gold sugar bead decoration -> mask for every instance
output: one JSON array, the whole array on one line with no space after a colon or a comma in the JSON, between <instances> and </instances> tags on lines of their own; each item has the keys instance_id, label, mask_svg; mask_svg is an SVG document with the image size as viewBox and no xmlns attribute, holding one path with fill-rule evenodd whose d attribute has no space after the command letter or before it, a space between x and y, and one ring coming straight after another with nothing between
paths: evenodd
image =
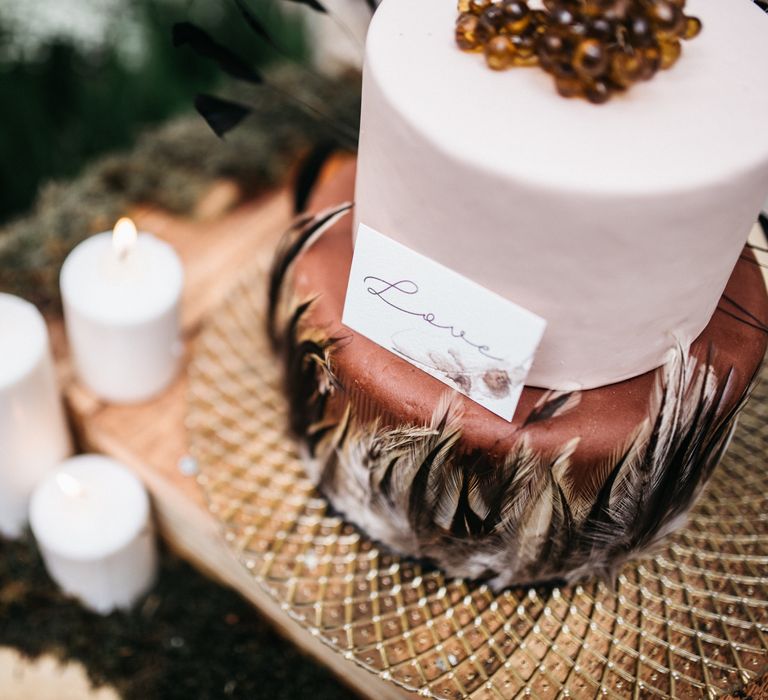
<instances>
[{"instance_id":1,"label":"gold sugar bead decoration","mask_svg":"<svg viewBox=\"0 0 768 700\"><path fill-rule=\"evenodd\" d=\"M702 23L697 17L687 17L682 38L686 40L690 40L698 36L702 29Z\"/></svg>"},{"instance_id":2,"label":"gold sugar bead decoration","mask_svg":"<svg viewBox=\"0 0 768 700\"><path fill-rule=\"evenodd\" d=\"M608 67L608 51L600 41L596 39L589 38L581 41L577 45L573 55L572 62L573 67L577 74L587 80L591 80L605 74Z\"/></svg>"},{"instance_id":3,"label":"gold sugar bead decoration","mask_svg":"<svg viewBox=\"0 0 768 700\"><path fill-rule=\"evenodd\" d=\"M612 83L620 88L628 88L634 83L640 80L643 70L643 65L641 57L638 52L626 53L628 52L617 52L611 58L611 63L609 76Z\"/></svg>"},{"instance_id":4,"label":"gold sugar bead decoration","mask_svg":"<svg viewBox=\"0 0 768 700\"><path fill-rule=\"evenodd\" d=\"M495 70L503 70L511 66L515 49L514 45L508 36L502 35L497 35L489 40L485 46L485 53L486 61L489 67Z\"/></svg>"},{"instance_id":5,"label":"gold sugar bead decoration","mask_svg":"<svg viewBox=\"0 0 768 700\"><path fill-rule=\"evenodd\" d=\"M488 8L493 4L493 0L469 0L468 5L471 12L478 15Z\"/></svg>"},{"instance_id":6,"label":"gold sugar bead decoration","mask_svg":"<svg viewBox=\"0 0 768 700\"><path fill-rule=\"evenodd\" d=\"M459 17L456 26L456 40L459 47L466 51L471 51L482 50L483 45L480 39L478 30L479 20L477 16L469 13L465 13Z\"/></svg>"},{"instance_id":7,"label":"gold sugar bead decoration","mask_svg":"<svg viewBox=\"0 0 768 700\"><path fill-rule=\"evenodd\" d=\"M661 58L661 68L666 70L672 67L680 57L682 52L681 42L676 39L663 39L659 43Z\"/></svg>"},{"instance_id":8,"label":"gold sugar bead decoration","mask_svg":"<svg viewBox=\"0 0 768 700\"><path fill-rule=\"evenodd\" d=\"M556 75L555 80L556 89L560 95L567 98L580 96L583 94L584 86L581 80L574 76L562 75Z\"/></svg>"},{"instance_id":9,"label":"gold sugar bead decoration","mask_svg":"<svg viewBox=\"0 0 768 700\"><path fill-rule=\"evenodd\" d=\"M456 42L463 51L483 52L489 68L499 71L521 66L538 66L553 76L557 92L565 97L582 97L595 104L605 103L614 95L629 89L638 82L652 79L658 71L671 69L682 55L682 43L698 36L703 29L700 19L685 14L686 0L543 0L543 9L530 7L527 0L458 0L460 14L456 26Z\"/></svg>"}]
</instances>

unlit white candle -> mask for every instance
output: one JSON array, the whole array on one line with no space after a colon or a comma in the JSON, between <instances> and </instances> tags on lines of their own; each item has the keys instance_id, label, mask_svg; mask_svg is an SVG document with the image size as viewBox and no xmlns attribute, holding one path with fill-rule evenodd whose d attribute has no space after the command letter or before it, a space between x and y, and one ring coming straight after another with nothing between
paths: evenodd
<instances>
[{"instance_id":1,"label":"unlit white candle","mask_svg":"<svg viewBox=\"0 0 768 700\"><path fill-rule=\"evenodd\" d=\"M43 317L35 307L22 299L5 294L0 294L0 532L7 537L19 537L27 520L29 498L36 484L72 452L51 355L48 333Z\"/></svg>"},{"instance_id":2,"label":"unlit white candle","mask_svg":"<svg viewBox=\"0 0 768 700\"><path fill-rule=\"evenodd\" d=\"M182 347L180 336L179 310L183 281L183 268L172 246L147 233L137 234L129 221L121 219L114 231L95 235L76 247L64 263L60 279L67 333L76 370L83 383L101 398L118 403L132 403L150 399L167 387L177 373Z\"/></svg>"},{"instance_id":3,"label":"unlit white candle","mask_svg":"<svg viewBox=\"0 0 768 700\"><path fill-rule=\"evenodd\" d=\"M128 608L151 587L156 575L157 559L148 496L141 482L126 468L114 460L100 455L82 455L66 461L35 489L30 506L30 524L50 575L63 590L79 598L85 606L105 615L117 608Z\"/></svg>"}]
</instances>

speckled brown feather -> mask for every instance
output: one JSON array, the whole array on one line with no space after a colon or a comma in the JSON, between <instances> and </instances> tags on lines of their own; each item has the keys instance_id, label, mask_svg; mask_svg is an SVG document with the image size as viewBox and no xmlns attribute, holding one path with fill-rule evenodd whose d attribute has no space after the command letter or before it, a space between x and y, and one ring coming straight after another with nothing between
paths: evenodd
<instances>
[{"instance_id":1,"label":"speckled brown feather","mask_svg":"<svg viewBox=\"0 0 768 700\"><path fill-rule=\"evenodd\" d=\"M286 303L284 313L278 311L279 292L270 298L271 332L285 359L293 429L306 446L307 471L335 509L351 518L372 537L403 553L435 564L451 576L486 579L494 588L546 581L573 581L595 574L611 581L625 561L652 550L660 539L681 525L724 451L747 393L735 400L730 373L716 377L711 354L700 362L680 349L658 373L658 388L648 408L648 419L635 430L624 450L612 457L590 503L583 500L567 480L569 460L579 441L579 435L566 436L556 454L536 454L526 440L526 427L556 418L578 404L579 394L546 394L518 435L519 439L501 463L492 463L482 454L468 454L461 448L462 416L448 389L429 425L384 426L378 419L359 419L332 367L335 341L305 321L312 302ZM281 291L290 262L276 265L280 279L272 278L271 289ZM301 253L302 245L288 245L293 260ZM323 231L314 228L312 236L301 235L307 245ZM314 220L302 223L306 231L318 225ZM327 410L332 397L335 411Z\"/></svg>"}]
</instances>

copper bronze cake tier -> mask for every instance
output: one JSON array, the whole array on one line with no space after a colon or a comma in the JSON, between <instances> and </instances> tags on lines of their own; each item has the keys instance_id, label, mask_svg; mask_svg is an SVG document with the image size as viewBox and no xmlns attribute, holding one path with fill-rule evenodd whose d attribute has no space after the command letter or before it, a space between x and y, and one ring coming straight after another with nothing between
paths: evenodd
<instances>
[{"instance_id":1,"label":"copper bronze cake tier","mask_svg":"<svg viewBox=\"0 0 768 700\"><path fill-rule=\"evenodd\" d=\"M488 580L494 587L553 580L572 581L593 573L609 577L627 559L646 551L682 522L726 448L738 414L765 352L768 299L761 271L748 250L738 262L712 320L690 349L681 348L664 367L623 382L583 392L556 393L526 386L511 424L401 359L340 324L352 255L352 218L340 204L353 196L354 167L348 164L317 190L311 209L322 214L304 217L287 235L275 262L270 288L272 337L286 364L286 385L292 407L292 427L305 444L307 471L334 507L372 536L401 553L433 562L451 575Z\"/></svg>"}]
</instances>

